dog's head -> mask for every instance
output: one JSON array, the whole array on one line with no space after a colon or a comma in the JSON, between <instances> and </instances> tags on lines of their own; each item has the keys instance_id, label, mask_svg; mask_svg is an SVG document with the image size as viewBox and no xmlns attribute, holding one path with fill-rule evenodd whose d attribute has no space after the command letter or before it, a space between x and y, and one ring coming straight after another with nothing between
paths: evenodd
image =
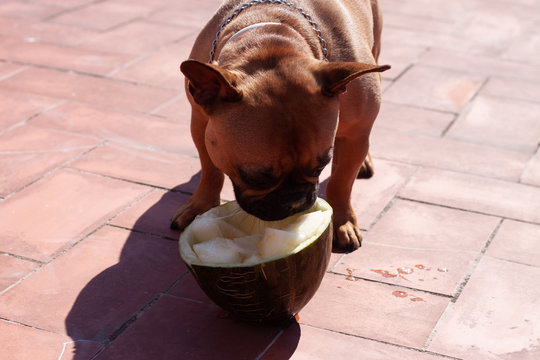
<instances>
[{"instance_id":1,"label":"dog's head","mask_svg":"<svg viewBox=\"0 0 540 360\"><path fill-rule=\"evenodd\" d=\"M328 63L306 58L291 58L278 61L269 68L256 72L228 69L191 60L182 63L181 69L188 80L188 88L194 107L193 111L204 111L208 119L205 132L206 149L214 165L230 177L233 184L237 201L244 210L264 220L278 220L311 207L317 196L318 178L322 170L331 160L339 107L337 95L345 90L347 83L366 73L385 70L389 67L354 63Z\"/></svg>"}]
</instances>

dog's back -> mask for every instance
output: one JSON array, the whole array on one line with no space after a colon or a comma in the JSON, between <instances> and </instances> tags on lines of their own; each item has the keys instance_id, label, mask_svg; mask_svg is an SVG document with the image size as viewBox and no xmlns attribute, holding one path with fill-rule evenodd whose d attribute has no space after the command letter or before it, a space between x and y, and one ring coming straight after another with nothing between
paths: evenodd
<instances>
[{"instance_id":1,"label":"dog's back","mask_svg":"<svg viewBox=\"0 0 540 360\"><path fill-rule=\"evenodd\" d=\"M242 22L237 25L243 28L251 23L268 21L268 13L280 8L295 8L299 17L305 16L315 22L314 26L304 19L299 19L298 26L309 31L314 27L320 30L320 35L326 43L330 61L355 61L369 63L376 63L380 52L380 44L382 21L378 0L315 0L275 1L257 0L249 2L242 0L225 0L201 32L194 45L190 58L202 61L208 61L213 42L207 39L214 40L222 24L233 14L243 12ZM223 32L219 34L222 38L227 35Z\"/></svg>"}]
</instances>

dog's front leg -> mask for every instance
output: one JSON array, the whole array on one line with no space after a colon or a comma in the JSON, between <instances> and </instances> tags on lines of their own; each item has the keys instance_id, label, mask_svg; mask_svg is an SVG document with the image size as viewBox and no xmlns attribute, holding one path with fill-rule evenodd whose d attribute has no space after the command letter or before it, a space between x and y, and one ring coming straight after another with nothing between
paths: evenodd
<instances>
[{"instance_id":1,"label":"dog's front leg","mask_svg":"<svg viewBox=\"0 0 540 360\"><path fill-rule=\"evenodd\" d=\"M172 218L171 227L173 229L183 230L196 216L205 212L211 208L220 204L220 194L224 181L224 175L220 170L215 167L208 154L205 143L205 132L208 119L204 112L197 107L193 105L191 124L191 131L194 142L198 151L201 164L201 180L196 190L187 203L179 209Z\"/></svg>"},{"instance_id":2,"label":"dog's front leg","mask_svg":"<svg viewBox=\"0 0 540 360\"><path fill-rule=\"evenodd\" d=\"M362 236L351 202L351 193L356 177L370 177L373 172L371 159L368 155L370 132L380 107L380 87L378 74L367 74L361 80L350 83L346 92L340 96L340 106L339 123L335 142L331 177L328 183L326 192L328 201L334 210L334 250L351 251L357 249L361 244Z\"/></svg>"},{"instance_id":3,"label":"dog's front leg","mask_svg":"<svg viewBox=\"0 0 540 360\"><path fill-rule=\"evenodd\" d=\"M333 219L334 231L334 250L347 251L352 251L361 246L362 235L353 209L351 203L351 193L354 182L365 158L368 152L368 142L358 143L357 139L345 137L337 137L335 141L335 147L332 166L332 174L326 188L327 199L334 211Z\"/></svg>"}]
</instances>

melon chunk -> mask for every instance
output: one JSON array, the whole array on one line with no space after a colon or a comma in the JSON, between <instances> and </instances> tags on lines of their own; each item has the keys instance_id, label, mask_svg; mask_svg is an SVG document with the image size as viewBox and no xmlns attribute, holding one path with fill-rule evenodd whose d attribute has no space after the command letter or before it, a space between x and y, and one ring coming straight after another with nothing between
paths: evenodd
<instances>
[{"instance_id":1,"label":"melon chunk","mask_svg":"<svg viewBox=\"0 0 540 360\"><path fill-rule=\"evenodd\" d=\"M219 226L224 237L229 238L240 238L244 237L248 234L239 228L225 221L219 221Z\"/></svg>"},{"instance_id":2,"label":"melon chunk","mask_svg":"<svg viewBox=\"0 0 540 360\"><path fill-rule=\"evenodd\" d=\"M235 238L242 237L247 235L246 233L235 226L230 224L223 220L209 217L201 217L194 221L192 231L196 239L200 241L206 241L207 239L220 238Z\"/></svg>"},{"instance_id":3,"label":"melon chunk","mask_svg":"<svg viewBox=\"0 0 540 360\"><path fill-rule=\"evenodd\" d=\"M270 258L290 252L304 240L307 239L305 235L273 228L267 228L258 246L260 254L262 258Z\"/></svg>"},{"instance_id":4,"label":"melon chunk","mask_svg":"<svg viewBox=\"0 0 540 360\"><path fill-rule=\"evenodd\" d=\"M254 234L256 235L251 235L240 237L233 239L233 240L236 245L240 250L240 252L246 256L250 256L256 254L258 250L258 245L260 241L263 236L260 234Z\"/></svg>"},{"instance_id":5,"label":"melon chunk","mask_svg":"<svg viewBox=\"0 0 540 360\"><path fill-rule=\"evenodd\" d=\"M191 231L196 240L200 242L205 241L216 238L222 238L223 234L219 225L220 222L208 217L202 217L195 220L191 225Z\"/></svg>"},{"instance_id":6,"label":"melon chunk","mask_svg":"<svg viewBox=\"0 0 540 360\"><path fill-rule=\"evenodd\" d=\"M240 262L241 258L239 248L231 239L217 237L201 243L193 244L193 250L201 261L206 263L223 264Z\"/></svg>"},{"instance_id":7,"label":"melon chunk","mask_svg":"<svg viewBox=\"0 0 540 360\"><path fill-rule=\"evenodd\" d=\"M318 231L319 227L324 224L324 220L325 214L321 210L316 211L300 215L293 223L285 227L284 230L295 233L306 238L311 236Z\"/></svg>"}]
</instances>

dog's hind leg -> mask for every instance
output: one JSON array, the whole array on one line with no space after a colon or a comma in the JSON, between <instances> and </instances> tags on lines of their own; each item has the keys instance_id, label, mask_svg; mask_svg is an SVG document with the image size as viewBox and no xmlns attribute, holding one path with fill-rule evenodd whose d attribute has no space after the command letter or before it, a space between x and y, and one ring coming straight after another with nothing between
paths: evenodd
<instances>
[{"instance_id":1,"label":"dog's hind leg","mask_svg":"<svg viewBox=\"0 0 540 360\"><path fill-rule=\"evenodd\" d=\"M358 179L367 179L371 178L374 174L374 168L372 159L370 154L368 153L358 173L357 178Z\"/></svg>"}]
</instances>

